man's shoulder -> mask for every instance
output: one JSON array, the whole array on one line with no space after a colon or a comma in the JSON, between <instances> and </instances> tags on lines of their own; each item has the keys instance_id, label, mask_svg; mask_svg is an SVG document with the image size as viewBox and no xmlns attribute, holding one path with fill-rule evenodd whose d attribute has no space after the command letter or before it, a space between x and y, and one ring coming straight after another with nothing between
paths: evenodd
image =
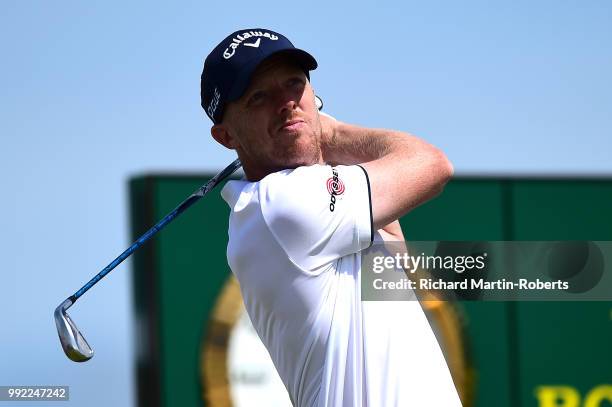
<instances>
[{"instance_id":1,"label":"man's shoulder","mask_svg":"<svg viewBox=\"0 0 612 407\"><path fill-rule=\"evenodd\" d=\"M260 183L267 183L280 182L286 179L294 179L302 177L315 177L320 174L324 172L326 169L331 168L329 165L321 164L314 164L307 166L300 166L295 168L285 169L269 174L260 181Z\"/></svg>"},{"instance_id":2,"label":"man's shoulder","mask_svg":"<svg viewBox=\"0 0 612 407\"><path fill-rule=\"evenodd\" d=\"M294 218L309 214L315 209L329 204L330 196L330 190L333 186L335 169L328 165L316 164L308 166L302 166L290 169L284 169L270 174L258 181L241 180L237 181L228 181L222 190L221 195L234 213L239 212L252 215L256 212L250 212L248 208L257 209L268 220L272 217L280 216ZM341 199L338 194L334 198Z\"/></svg>"},{"instance_id":3,"label":"man's shoulder","mask_svg":"<svg viewBox=\"0 0 612 407\"><path fill-rule=\"evenodd\" d=\"M328 165L322 164L315 164L307 166L301 166L294 168L283 169L278 171L273 172L267 175L259 181L249 181L245 179L228 181L223 188L222 191L233 192L239 192L243 190L255 189L262 185L268 185L280 182L289 179L294 179L302 177L317 176L327 169L332 168Z\"/></svg>"},{"instance_id":4,"label":"man's shoulder","mask_svg":"<svg viewBox=\"0 0 612 407\"><path fill-rule=\"evenodd\" d=\"M332 171L330 166L318 164L307 166L302 166L291 169L282 170L268 175L260 181L257 187L259 201L262 206L269 205L292 206L304 204L308 204L308 201L321 194L326 194L327 189L326 184L326 179L332 176Z\"/></svg>"}]
</instances>

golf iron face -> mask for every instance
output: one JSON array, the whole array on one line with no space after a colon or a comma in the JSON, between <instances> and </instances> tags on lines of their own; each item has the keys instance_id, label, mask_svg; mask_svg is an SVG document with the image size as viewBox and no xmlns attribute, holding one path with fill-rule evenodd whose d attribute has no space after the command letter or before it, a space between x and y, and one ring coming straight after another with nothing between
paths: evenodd
<instances>
[{"instance_id":1,"label":"golf iron face","mask_svg":"<svg viewBox=\"0 0 612 407\"><path fill-rule=\"evenodd\" d=\"M54 317L61 345L68 358L76 362L83 362L92 358L94 354L93 351L66 311L74 303L69 299L67 299L57 307L54 313Z\"/></svg>"}]
</instances>

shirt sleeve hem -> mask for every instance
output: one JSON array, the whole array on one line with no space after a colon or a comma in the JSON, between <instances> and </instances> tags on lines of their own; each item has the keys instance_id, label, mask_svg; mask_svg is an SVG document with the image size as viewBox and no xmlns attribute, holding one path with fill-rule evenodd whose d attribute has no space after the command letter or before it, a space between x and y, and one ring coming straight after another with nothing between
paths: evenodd
<instances>
[{"instance_id":1,"label":"shirt sleeve hem","mask_svg":"<svg viewBox=\"0 0 612 407\"><path fill-rule=\"evenodd\" d=\"M368 247L369 247L373 244L374 238L374 231L375 233L373 222L372 204L371 189L369 177L367 171L361 165L357 164L358 167L361 168L364 173L366 179L368 194L369 216L370 214L370 243Z\"/></svg>"}]
</instances>

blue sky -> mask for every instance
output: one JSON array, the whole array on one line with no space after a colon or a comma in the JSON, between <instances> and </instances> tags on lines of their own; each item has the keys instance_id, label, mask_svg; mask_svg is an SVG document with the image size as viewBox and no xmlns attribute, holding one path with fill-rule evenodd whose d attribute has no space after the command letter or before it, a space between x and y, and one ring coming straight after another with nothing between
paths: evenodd
<instances>
[{"instance_id":1,"label":"blue sky","mask_svg":"<svg viewBox=\"0 0 612 407\"><path fill-rule=\"evenodd\" d=\"M312 74L313 85L324 101L327 112L348 123L410 131L443 149L454 163L457 174L612 174L612 46L612 5L609 1L421 2L234 2L54 1L5 0L0 7L0 138L0 179L2 187L0 238L3 266L0 272L0 304L10 315L2 320L0 384L64 384L72 386L70 406L132 405L133 320L130 295L129 264L122 266L85 296L71 312L99 354L85 366L69 363L60 350L52 320L53 309L128 246L127 178L145 172L207 172L223 168L235 156L214 143L209 134L210 123L199 106L199 79L204 58L217 42L237 28L266 27L285 34L297 45L317 57L320 68Z\"/></svg>"}]
</instances>

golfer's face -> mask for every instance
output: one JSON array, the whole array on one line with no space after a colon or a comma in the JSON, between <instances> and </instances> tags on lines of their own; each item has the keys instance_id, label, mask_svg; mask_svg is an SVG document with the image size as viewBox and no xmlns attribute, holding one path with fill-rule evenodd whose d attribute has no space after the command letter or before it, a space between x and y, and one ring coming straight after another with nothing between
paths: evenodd
<instances>
[{"instance_id":1,"label":"golfer's face","mask_svg":"<svg viewBox=\"0 0 612 407\"><path fill-rule=\"evenodd\" d=\"M321 129L312 88L304 72L296 65L285 58L281 57L271 59L262 63L253 76L249 87L238 101L229 105L225 118L238 143L237 149L244 164L248 162L251 167L257 167L268 173L282 169L317 163L321 161L321 151L320 147Z\"/></svg>"}]
</instances>

